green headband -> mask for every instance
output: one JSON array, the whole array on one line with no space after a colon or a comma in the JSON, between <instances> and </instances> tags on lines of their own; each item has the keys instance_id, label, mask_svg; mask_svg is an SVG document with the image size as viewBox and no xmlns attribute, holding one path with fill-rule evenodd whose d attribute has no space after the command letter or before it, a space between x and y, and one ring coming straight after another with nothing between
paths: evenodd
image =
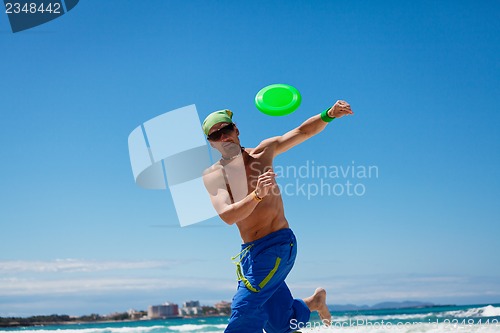
<instances>
[{"instance_id":1,"label":"green headband","mask_svg":"<svg viewBox=\"0 0 500 333\"><path fill-rule=\"evenodd\" d=\"M232 119L232 115L233 115L232 111L226 109L224 110L219 110L212 113L207 116L204 121L202 125L203 132L208 136L210 130L215 124L225 122L229 123L233 123Z\"/></svg>"}]
</instances>

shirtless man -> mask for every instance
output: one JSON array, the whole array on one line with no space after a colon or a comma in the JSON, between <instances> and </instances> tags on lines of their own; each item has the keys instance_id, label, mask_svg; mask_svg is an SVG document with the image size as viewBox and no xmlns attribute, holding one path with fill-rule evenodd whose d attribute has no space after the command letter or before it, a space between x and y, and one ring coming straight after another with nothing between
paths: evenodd
<instances>
[{"instance_id":1,"label":"shirtless man","mask_svg":"<svg viewBox=\"0 0 500 333\"><path fill-rule=\"evenodd\" d=\"M326 304L326 290L317 287L313 295L302 300L293 298L284 280L293 267L297 251L296 240L285 217L282 199L272 168L274 158L322 131L331 120L353 113L348 102L338 100L332 107L318 115L309 118L298 127L282 135L263 140L256 148L245 148L240 145L239 131L232 119L232 112L228 110L215 111L207 117L202 126L210 145L222 153L222 158L204 173L203 179L213 205L222 220L230 225L235 224L238 228L243 241L241 253L233 258L237 266L238 288L232 303L232 313L225 333L262 333L263 328L268 333L292 332L291 322L307 324L311 311L317 311L324 324L329 326L331 317Z\"/></svg>"}]
</instances>

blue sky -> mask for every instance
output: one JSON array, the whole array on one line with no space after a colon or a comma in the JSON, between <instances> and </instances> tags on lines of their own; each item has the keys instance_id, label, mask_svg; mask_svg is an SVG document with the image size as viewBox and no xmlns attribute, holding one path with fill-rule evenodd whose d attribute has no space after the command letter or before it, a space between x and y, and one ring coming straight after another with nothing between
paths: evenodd
<instances>
[{"instance_id":1,"label":"blue sky","mask_svg":"<svg viewBox=\"0 0 500 333\"><path fill-rule=\"evenodd\" d=\"M201 117L220 108L233 109L244 146L251 147L270 136L282 134L341 98L349 101L356 115L333 121L324 132L276 159L276 165L291 166L376 167L378 176L323 179L330 185L352 182L364 188L364 195L284 195L286 215L299 240L299 255L288 282L295 297L307 297L319 284L328 288L328 303L373 304L380 301L421 300L439 303L500 303L499 235L500 91L500 4L496 1L427 1L405 2L275 1L233 2L174 1L118 2L90 0L79 3L71 12L47 24L13 35L5 14L0 14L1 61L0 100L1 144L0 185L0 316L54 313L82 314L144 309L150 304L197 299L206 304L231 299L235 286L234 267L228 258L239 252L239 232L216 218L191 227L179 228L170 192L144 190L134 184L127 148L127 136L138 124L171 110L195 103ZM269 117L259 112L252 102L257 91L271 83L289 83L302 93L302 106L287 117ZM321 179L299 179L304 183L320 184ZM295 180L284 175L279 182L293 184Z\"/></svg>"}]
</instances>

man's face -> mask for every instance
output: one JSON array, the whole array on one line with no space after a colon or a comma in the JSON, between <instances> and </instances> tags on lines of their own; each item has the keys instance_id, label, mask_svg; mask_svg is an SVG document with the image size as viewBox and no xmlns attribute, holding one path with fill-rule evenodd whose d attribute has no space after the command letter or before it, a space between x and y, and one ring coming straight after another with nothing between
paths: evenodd
<instances>
[{"instance_id":1,"label":"man's face","mask_svg":"<svg viewBox=\"0 0 500 333\"><path fill-rule=\"evenodd\" d=\"M208 136L208 140L211 146L218 150L224 155L231 155L232 152L238 153L240 149L239 131L234 123L221 122L214 125L210 130Z\"/></svg>"}]
</instances>

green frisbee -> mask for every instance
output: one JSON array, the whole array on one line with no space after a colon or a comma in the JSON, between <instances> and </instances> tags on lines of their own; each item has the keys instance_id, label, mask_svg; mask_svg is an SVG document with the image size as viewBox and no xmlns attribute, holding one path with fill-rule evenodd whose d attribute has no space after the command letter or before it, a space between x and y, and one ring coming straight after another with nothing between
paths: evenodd
<instances>
[{"instance_id":1,"label":"green frisbee","mask_svg":"<svg viewBox=\"0 0 500 333\"><path fill-rule=\"evenodd\" d=\"M285 116L295 111L300 106L301 100L301 96L299 92L295 87L285 84L272 84L261 89L257 94L255 98L255 106L263 113L272 116Z\"/></svg>"}]
</instances>

